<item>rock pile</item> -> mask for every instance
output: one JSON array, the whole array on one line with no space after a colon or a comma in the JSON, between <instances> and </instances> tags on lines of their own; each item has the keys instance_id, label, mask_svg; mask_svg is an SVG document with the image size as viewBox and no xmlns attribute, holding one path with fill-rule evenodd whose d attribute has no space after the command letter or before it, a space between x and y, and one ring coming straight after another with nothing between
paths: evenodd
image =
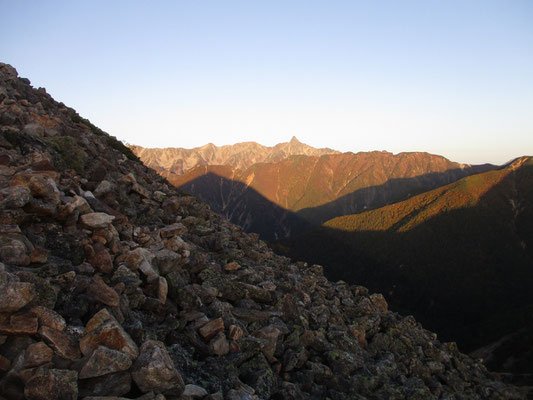
<instances>
[{"instance_id":1,"label":"rock pile","mask_svg":"<svg viewBox=\"0 0 533 400\"><path fill-rule=\"evenodd\" d=\"M515 399L524 398L514 387L501 383L477 362L460 353L453 343L442 344L412 318L389 311L383 295L369 294L366 288L326 280L320 266L294 262L274 254L256 235L245 233L190 196L184 196L142 164L119 142L50 97L44 89L35 89L10 66L0 63L0 394L5 399L211 399Z\"/></svg>"}]
</instances>

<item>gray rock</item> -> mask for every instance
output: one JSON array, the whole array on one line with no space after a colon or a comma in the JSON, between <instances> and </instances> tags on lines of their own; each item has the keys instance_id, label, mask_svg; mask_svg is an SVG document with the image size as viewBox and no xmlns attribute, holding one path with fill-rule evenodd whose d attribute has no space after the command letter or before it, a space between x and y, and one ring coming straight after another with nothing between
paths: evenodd
<instances>
[{"instance_id":1,"label":"gray rock","mask_svg":"<svg viewBox=\"0 0 533 400\"><path fill-rule=\"evenodd\" d=\"M26 186L18 185L16 186L10 186L0 189L0 208L13 209L21 208L25 206L30 200L31 196L30 191Z\"/></svg>"},{"instance_id":2,"label":"gray rock","mask_svg":"<svg viewBox=\"0 0 533 400\"><path fill-rule=\"evenodd\" d=\"M56 353L61 357L66 359L75 360L80 358L81 356L79 348L77 341L68 335L64 332L51 328L47 326L41 326L39 329L39 335L49 343Z\"/></svg>"},{"instance_id":3,"label":"gray rock","mask_svg":"<svg viewBox=\"0 0 533 400\"><path fill-rule=\"evenodd\" d=\"M142 392L146 393L152 391L159 393L164 393L168 392L174 395L180 395L183 391L185 386L182 377L176 369L165 347L164 343L158 341L148 340L142 344L139 355L132 368L132 377L136 384Z\"/></svg>"},{"instance_id":4,"label":"gray rock","mask_svg":"<svg viewBox=\"0 0 533 400\"><path fill-rule=\"evenodd\" d=\"M25 124L23 131L25 133L32 136L43 137L45 132L45 128L41 125L37 123L30 123L26 125Z\"/></svg>"},{"instance_id":5,"label":"gray rock","mask_svg":"<svg viewBox=\"0 0 533 400\"><path fill-rule=\"evenodd\" d=\"M99 184L94 191L95 196L101 196L106 194L114 190L115 188L115 184L109 181L105 180L104 180L99 183Z\"/></svg>"},{"instance_id":6,"label":"gray rock","mask_svg":"<svg viewBox=\"0 0 533 400\"><path fill-rule=\"evenodd\" d=\"M35 295L34 287L31 283L25 282L18 282L14 276L6 272L0 272L0 312L14 312L19 310L31 301Z\"/></svg>"},{"instance_id":7,"label":"gray rock","mask_svg":"<svg viewBox=\"0 0 533 400\"><path fill-rule=\"evenodd\" d=\"M27 240L23 240L22 235L13 235L10 237L0 237L0 261L1 261L7 264L12 264L20 266L28 266L31 262L31 252L34 248L27 245Z\"/></svg>"},{"instance_id":8,"label":"gray rock","mask_svg":"<svg viewBox=\"0 0 533 400\"><path fill-rule=\"evenodd\" d=\"M220 356L228 354L230 349L229 344L225 335L222 332L218 334L209 342L210 347L214 353L218 356Z\"/></svg>"},{"instance_id":9,"label":"gray rock","mask_svg":"<svg viewBox=\"0 0 533 400\"><path fill-rule=\"evenodd\" d=\"M51 362L54 353L52 349L43 342L31 343L26 350L26 353L24 359L24 367L29 368L36 367Z\"/></svg>"},{"instance_id":10,"label":"gray rock","mask_svg":"<svg viewBox=\"0 0 533 400\"><path fill-rule=\"evenodd\" d=\"M161 275L166 275L175 269L179 267L182 257L175 252L167 249L163 249L158 251L154 254L152 261L153 266L158 270Z\"/></svg>"},{"instance_id":11,"label":"gray rock","mask_svg":"<svg viewBox=\"0 0 533 400\"><path fill-rule=\"evenodd\" d=\"M126 370L132 365L132 359L126 354L100 345L91 355L84 366L82 368L79 374L79 379L90 378Z\"/></svg>"},{"instance_id":12,"label":"gray rock","mask_svg":"<svg viewBox=\"0 0 533 400\"><path fill-rule=\"evenodd\" d=\"M199 386L192 384L186 384L184 390L181 396L187 399L202 399L203 397L208 395L208 392L203 388Z\"/></svg>"},{"instance_id":13,"label":"gray rock","mask_svg":"<svg viewBox=\"0 0 533 400\"><path fill-rule=\"evenodd\" d=\"M94 229L99 228L104 228L108 226L116 217L100 212L96 212L92 213L85 214L80 217L82 223L90 228Z\"/></svg>"},{"instance_id":14,"label":"gray rock","mask_svg":"<svg viewBox=\"0 0 533 400\"><path fill-rule=\"evenodd\" d=\"M85 214L92 213L93 211L87 201L83 197L76 195L73 199L71 203L73 207L73 210L78 210L82 215Z\"/></svg>"}]
</instances>

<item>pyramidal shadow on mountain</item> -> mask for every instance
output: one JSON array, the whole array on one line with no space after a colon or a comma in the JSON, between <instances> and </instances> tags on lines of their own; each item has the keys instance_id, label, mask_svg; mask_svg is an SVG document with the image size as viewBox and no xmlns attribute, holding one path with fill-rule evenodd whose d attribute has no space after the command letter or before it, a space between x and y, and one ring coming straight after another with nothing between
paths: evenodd
<instances>
[{"instance_id":1,"label":"pyramidal shadow on mountain","mask_svg":"<svg viewBox=\"0 0 533 400\"><path fill-rule=\"evenodd\" d=\"M182 191L190 193L209 204L212 210L222 215L235 224L240 226L247 232L258 233L262 239L271 240L298 234L311 229L313 225L295 213L272 202L251 187L241 182L218 175L212 172L208 172L178 187Z\"/></svg>"},{"instance_id":2,"label":"pyramidal shadow on mountain","mask_svg":"<svg viewBox=\"0 0 533 400\"><path fill-rule=\"evenodd\" d=\"M219 170L207 169L186 183L178 184L179 189L192 194L208 203L214 211L223 215L236 224L241 226L248 232L258 233L264 240L276 240L300 234L332 218L361 212L377 208L409 198L418 194L456 181L466 176L494 169L493 165L488 164L466 168L450 169L443 172L435 172L407 178L398 178L390 179L383 184L364 187L330 202L315 207L311 207L296 211L289 210L271 201L249 185L241 181L228 178L233 175L227 166L220 166Z\"/></svg>"},{"instance_id":3,"label":"pyramidal shadow on mountain","mask_svg":"<svg viewBox=\"0 0 533 400\"><path fill-rule=\"evenodd\" d=\"M450 185L371 212L334 219L321 228L281 242L276 247L292 257L324 265L327 278L360 284L386 296L392 308L405 314L412 314L428 328L439 333L441 339L457 341L462 351L471 351L496 341L507 335L522 332L511 341L505 341L506 351L492 351L489 366L495 370L514 372L533 372L533 351L530 340L523 339L533 337L533 193L533 163L530 157L523 165L471 176Z\"/></svg>"}]
</instances>

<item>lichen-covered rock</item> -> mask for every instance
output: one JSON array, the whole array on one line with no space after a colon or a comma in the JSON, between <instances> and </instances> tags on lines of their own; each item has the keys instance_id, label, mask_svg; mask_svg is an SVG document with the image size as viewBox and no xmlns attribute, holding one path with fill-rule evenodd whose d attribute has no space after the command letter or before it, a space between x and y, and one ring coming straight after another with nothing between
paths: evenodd
<instances>
[{"instance_id":1,"label":"lichen-covered rock","mask_svg":"<svg viewBox=\"0 0 533 400\"><path fill-rule=\"evenodd\" d=\"M11 209L15 209L24 207L30 200L31 196L30 191L26 186L20 185L10 186L0 189L0 208Z\"/></svg>"},{"instance_id":2,"label":"lichen-covered rock","mask_svg":"<svg viewBox=\"0 0 533 400\"><path fill-rule=\"evenodd\" d=\"M239 369L243 382L255 388L255 390L261 397L269 398L278 390L281 383L280 379L270 367L269 363L262 354L261 354L242 364Z\"/></svg>"},{"instance_id":3,"label":"lichen-covered rock","mask_svg":"<svg viewBox=\"0 0 533 400\"><path fill-rule=\"evenodd\" d=\"M94 275L88 288L87 292L91 298L95 301L97 301L109 306L114 307L118 306L120 302L120 298L117 292L112 288L107 285L99 275Z\"/></svg>"},{"instance_id":4,"label":"lichen-covered rock","mask_svg":"<svg viewBox=\"0 0 533 400\"><path fill-rule=\"evenodd\" d=\"M386 314L388 310L388 305L383 295L381 294L373 294L370 296L370 300L374 306L378 309L381 314Z\"/></svg>"},{"instance_id":5,"label":"lichen-covered rock","mask_svg":"<svg viewBox=\"0 0 533 400\"><path fill-rule=\"evenodd\" d=\"M25 282L19 282L17 278L9 273L0 271L0 312L14 312L19 310L31 301L35 295L34 287L31 283Z\"/></svg>"},{"instance_id":6,"label":"lichen-covered rock","mask_svg":"<svg viewBox=\"0 0 533 400\"><path fill-rule=\"evenodd\" d=\"M99 346L93 352L85 364L81 369L79 374L79 378L82 379L90 378L127 370L132 364L131 358L126 354L103 346Z\"/></svg>"},{"instance_id":7,"label":"lichen-covered rock","mask_svg":"<svg viewBox=\"0 0 533 400\"><path fill-rule=\"evenodd\" d=\"M8 236L0 237L0 261L1 261L7 264L12 264L20 266L28 266L31 262L31 252L34 246L29 246L26 240L20 235L12 235Z\"/></svg>"},{"instance_id":8,"label":"lichen-covered rock","mask_svg":"<svg viewBox=\"0 0 533 400\"><path fill-rule=\"evenodd\" d=\"M153 258L152 263L161 275L166 275L171 272L175 269L179 267L182 259L181 255L167 249L162 249L155 253Z\"/></svg>"},{"instance_id":9,"label":"lichen-covered rock","mask_svg":"<svg viewBox=\"0 0 533 400\"><path fill-rule=\"evenodd\" d=\"M79 359L81 356L77 341L76 341L64 332L51 328L47 326L40 326L39 333L42 338L51 345L51 346L58 355L64 358L72 360Z\"/></svg>"},{"instance_id":10,"label":"lichen-covered rock","mask_svg":"<svg viewBox=\"0 0 533 400\"><path fill-rule=\"evenodd\" d=\"M131 360L137 358L139 349L130 336L110 313L107 309L102 309L91 318L87 323L85 329L85 334L80 340L80 346L81 352L85 355L89 355L100 346L105 346L111 349L117 350L130 356Z\"/></svg>"},{"instance_id":11,"label":"lichen-covered rock","mask_svg":"<svg viewBox=\"0 0 533 400\"><path fill-rule=\"evenodd\" d=\"M212 349L213 353L219 356L225 355L228 354L229 350L230 350L229 343L227 340L226 336L221 332L216 335L210 342L210 348Z\"/></svg>"},{"instance_id":12,"label":"lichen-covered rock","mask_svg":"<svg viewBox=\"0 0 533 400\"><path fill-rule=\"evenodd\" d=\"M66 323L64 318L59 314L53 310L42 306L36 306L31 309L31 313L32 313L38 317L39 323L42 326L47 326L54 329L58 331L63 331L66 327Z\"/></svg>"},{"instance_id":13,"label":"lichen-covered rock","mask_svg":"<svg viewBox=\"0 0 533 400\"><path fill-rule=\"evenodd\" d=\"M266 339L269 343L261 350L269 362L273 362L276 361L274 354L276 347L277 340L281 332L277 327L270 325L254 332L253 335L259 338Z\"/></svg>"},{"instance_id":14,"label":"lichen-covered rock","mask_svg":"<svg viewBox=\"0 0 533 400\"><path fill-rule=\"evenodd\" d=\"M162 238L170 238L175 236L184 234L187 230L187 229L183 224L179 223L175 223L171 225L169 225L161 229L160 232Z\"/></svg>"},{"instance_id":15,"label":"lichen-covered rock","mask_svg":"<svg viewBox=\"0 0 533 400\"><path fill-rule=\"evenodd\" d=\"M30 190L32 195L37 197L41 197L54 203L55 204L59 204L60 193L54 180L48 177L38 174L31 177L28 183L28 187Z\"/></svg>"},{"instance_id":16,"label":"lichen-covered rock","mask_svg":"<svg viewBox=\"0 0 533 400\"><path fill-rule=\"evenodd\" d=\"M183 391L185 386L182 378L180 374L176 369L163 343L149 340L143 343L140 349L140 353L132 368L132 377L139 389L145 393L152 391L159 393L164 393L169 392L178 397Z\"/></svg>"},{"instance_id":17,"label":"lichen-covered rock","mask_svg":"<svg viewBox=\"0 0 533 400\"><path fill-rule=\"evenodd\" d=\"M30 400L76 400L78 396L77 380L78 376L77 371L56 369L38 369L34 375L26 382L24 392L25 397Z\"/></svg>"},{"instance_id":18,"label":"lichen-covered rock","mask_svg":"<svg viewBox=\"0 0 533 400\"><path fill-rule=\"evenodd\" d=\"M43 342L37 342L29 345L25 352L24 365L25 368L30 368L35 367L51 362L54 351Z\"/></svg>"},{"instance_id":19,"label":"lichen-covered rock","mask_svg":"<svg viewBox=\"0 0 533 400\"><path fill-rule=\"evenodd\" d=\"M33 314L29 313L19 313L11 315L0 315L0 334L7 335L32 335L37 333L38 325L38 320Z\"/></svg>"}]
</instances>

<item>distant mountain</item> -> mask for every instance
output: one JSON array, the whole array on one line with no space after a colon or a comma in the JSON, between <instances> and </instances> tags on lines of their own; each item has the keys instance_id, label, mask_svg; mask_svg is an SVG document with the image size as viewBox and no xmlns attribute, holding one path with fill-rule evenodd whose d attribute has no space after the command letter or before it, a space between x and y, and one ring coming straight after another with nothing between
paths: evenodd
<instances>
[{"instance_id":1,"label":"distant mountain","mask_svg":"<svg viewBox=\"0 0 533 400\"><path fill-rule=\"evenodd\" d=\"M213 209L247 230L258 233L265 239L281 238L300 232L312 225L317 225L331 218L382 206L449 183L474 173L496 168L490 165L474 166L455 163L443 157L426 153L401 153L396 155L386 152L330 154L319 156L296 155L277 162L255 164L245 169L239 169L228 166L197 166L180 176L172 175L167 177L172 184L206 201ZM143 153L137 154L143 159Z\"/></svg>"},{"instance_id":2,"label":"distant mountain","mask_svg":"<svg viewBox=\"0 0 533 400\"><path fill-rule=\"evenodd\" d=\"M278 162L292 155L301 155L320 156L326 154L336 154L340 152L327 148L317 149L301 142L293 136L290 142L278 144L273 147L264 146L254 142L247 142L228 145L218 147L211 143L200 147L190 149L180 148L144 148L140 146L130 146L131 150L142 160L144 164L152 168L165 177L178 176L197 166L218 165L224 165L239 169L245 169L256 163L263 162Z\"/></svg>"},{"instance_id":3,"label":"distant mountain","mask_svg":"<svg viewBox=\"0 0 533 400\"><path fill-rule=\"evenodd\" d=\"M499 169L467 177L449 185L424 193L401 202L363 213L335 218L324 224L322 228L279 245L292 256L327 265L326 273L330 279L363 283L372 289L386 293L393 307L405 313L412 313L427 326L441 334L444 339L458 341L462 349L470 351L498 340L504 336L517 333L531 337L533 328L533 158L523 157ZM516 367L523 370L525 364L533 373L533 354L530 348L525 352L524 342L505 340L506 346L513 346L494 368L511 370ZM510 361L509 353L515 358Z\"/></svg>"}]
</instances>

